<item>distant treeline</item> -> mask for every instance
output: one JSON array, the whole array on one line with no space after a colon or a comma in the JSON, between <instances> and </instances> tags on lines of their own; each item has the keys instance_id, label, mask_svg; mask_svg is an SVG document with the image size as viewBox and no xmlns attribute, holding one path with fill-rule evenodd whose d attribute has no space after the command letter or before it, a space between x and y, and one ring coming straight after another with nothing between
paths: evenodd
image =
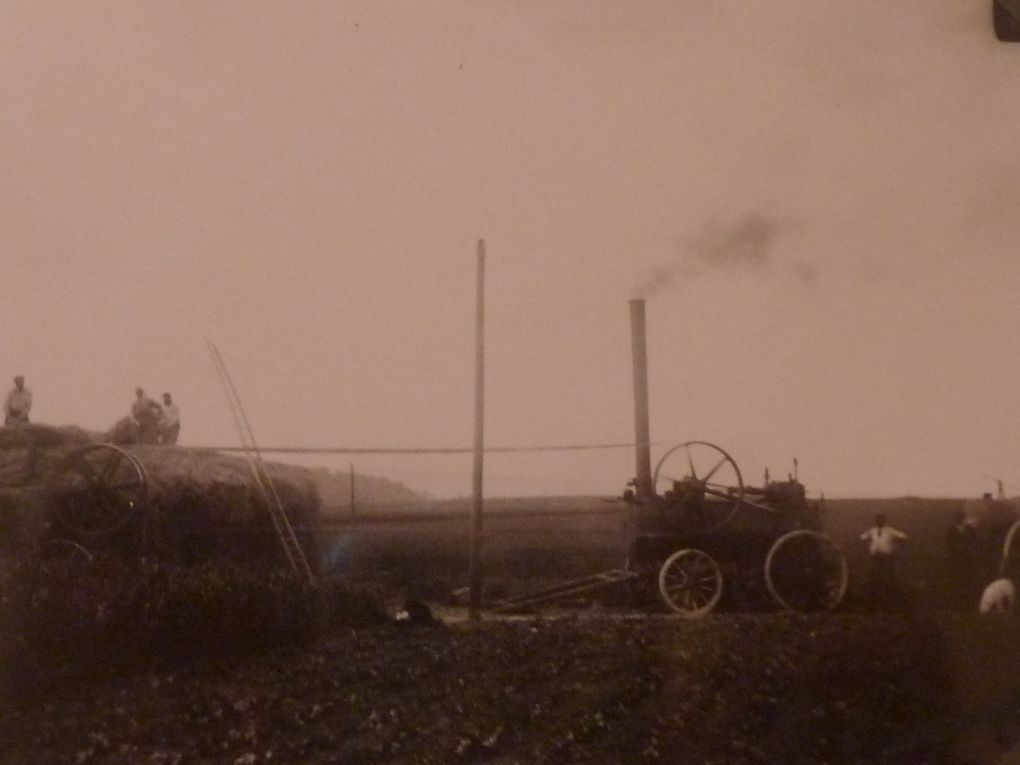
<instances>
[{"instance_id":1,"label":"distant treeline","mask_svg":"<svg viewBox=\"0 0 1020 765\"><path fill-rule=\"evenodd\" d=\"M433 498L429 495L414 491L402 483L380 477L355 473L354 480L354 498L357 506L397 505L431 502ZM350 473L346 471L331 470L323 467L310 469L319 491L322 503L325 508L348 508L351 500L351 486Z\"/></svg>"},{"instance_id":2,"label":"distant treeline","mask_svg":"<svg viewBox=\"0 0 1020 765\"><path fill-rule=\"evenodd\" d=\"M323 501L323 514L325 518L345 523L354 520L358 522L396 522L420 520L435 521L469 517L474 499L462 497L449 499L430 498L426 497L416 501L387 503L360 506L354 519L348 513L349 501L333 504ZM600 515L624 512L627 506L623 502L596 496L557 496L551 497L506 497L484 498L484 514L491 516Z\"/></svg>"}]
</instances>

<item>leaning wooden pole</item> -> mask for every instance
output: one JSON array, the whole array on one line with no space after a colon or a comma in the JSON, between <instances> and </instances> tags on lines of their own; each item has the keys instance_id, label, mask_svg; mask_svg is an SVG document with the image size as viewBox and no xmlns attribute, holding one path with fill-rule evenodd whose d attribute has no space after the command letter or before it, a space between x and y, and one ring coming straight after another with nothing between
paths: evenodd
<instances>
[{"instance_id":1,"label":"leaning wooden pole","mask_svg":"<svg viewBox=\"0 0 1020 765\"><path fill-rule=\"evenodd\" d=\"M484 405L484 286L485 252L484 240L479 240L477 251L476 328L475 387L473 470L473 495L469 555L469 582L470 588L469 619L479 620L482 597L482 576L480 558L483 506Z\"/></svg>"}]
</instances>

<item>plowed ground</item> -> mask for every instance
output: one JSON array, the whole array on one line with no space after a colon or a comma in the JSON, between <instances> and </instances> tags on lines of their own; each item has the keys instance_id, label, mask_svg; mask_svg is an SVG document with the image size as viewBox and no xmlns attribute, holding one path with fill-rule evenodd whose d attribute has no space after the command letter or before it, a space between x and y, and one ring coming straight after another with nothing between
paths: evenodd
<instances>
[{"instance_id":1,"label":"plowed ground","mask_svg":"<svg viewBox=\"0 0 1020 765\"><path fill-rule=\"evenodd\" d=\"M662 617L632 618L590 615L541 620L529 618L435 627L389 625L339 633L311 648L267 655L225 658L195 666L149 668L116 678L83 679L56 690L5 699L0 734L0 763L459 763L908 763L963 762L955 743L980 718L1004 746L1015 716L998 702L1016 692L1017 651L999 635L965 622L857 614L772 614L717 614L696 623Z\"/></svg>"}]
</instances>

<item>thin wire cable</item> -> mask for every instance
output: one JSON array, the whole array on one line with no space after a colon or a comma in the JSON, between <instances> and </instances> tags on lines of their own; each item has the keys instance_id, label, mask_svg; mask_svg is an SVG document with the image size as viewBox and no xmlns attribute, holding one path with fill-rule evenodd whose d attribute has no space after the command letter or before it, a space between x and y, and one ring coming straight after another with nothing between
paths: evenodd
<instances>
[{"instance_id":1,"label":"thin wire cable","mask_svg":"<svg viewBox=\"0 0 1020 765\"><path fill-rule=\"evenodd\" d=\"M469 447L423 447L419 448L383 447L270 447L261 446L258 450L264 453L288 453L354 455L410 455L433 454L470 454L474 450ZM635 447L636 443L609 443L607 444L527 446L497 447L487 447L483 450L488 453L515 453L594 450L631 449ZM240 447L194 446L189 448L200 450L227 451L242 451ZM665 442L655 442L649 446L660 445Z\"/></svg>"}]
</instances>

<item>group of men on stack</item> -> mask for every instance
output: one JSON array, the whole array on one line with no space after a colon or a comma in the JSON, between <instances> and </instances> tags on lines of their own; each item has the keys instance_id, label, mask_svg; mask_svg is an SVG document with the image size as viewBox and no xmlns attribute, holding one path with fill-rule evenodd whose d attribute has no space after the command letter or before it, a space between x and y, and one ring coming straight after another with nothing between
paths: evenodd
<instances>
[{"instance_id":1,"label":"group of men on stack","mask_svg":"<svg viewBox=\"0 0 1020 765\"><path fill-rule=\"evenodd\" d=\"M176 445L180 430L180 413L169 392L163 394L163 404L159 403L147 396L142 388L136 388L136 399L132 402L130 420L136 432L136 443ZM14 387L8 392L4 404L4 426L24 426L29 423L29 414L32 404L32 391L25 386L24 376L20 375L14 377Z\"/></svg>"},{"instance_id":2,"label":"group of men on stack","mask_svg":"<svg viewBox=\"0 0 1020 765\"><path fill-rule=\"evenodd\" d=\"M137 444L158 444L171 445L176 444L180 429L180 415L178 407L173 401L170 393L164 393L162 405L147 396L142 388L136 388L136 397L131 408L131 418L137 430Z\"/></svg>"}]
</instances>

